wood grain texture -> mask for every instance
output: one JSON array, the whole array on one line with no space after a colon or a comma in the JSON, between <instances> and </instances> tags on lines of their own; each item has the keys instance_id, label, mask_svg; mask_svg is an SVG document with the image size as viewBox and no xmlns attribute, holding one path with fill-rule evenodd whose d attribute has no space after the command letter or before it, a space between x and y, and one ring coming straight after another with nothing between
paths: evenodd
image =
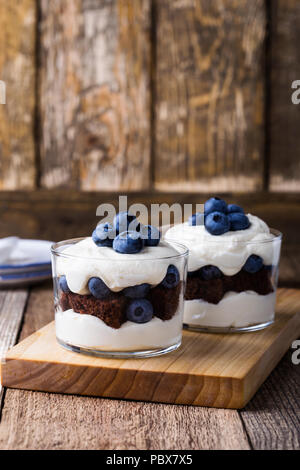
<instances>
[{"instance_id":1,"label":"wood grain texture","mask_svg":"<svg viewBox=\"0 0 300 470\"><path fill-rule=\"evenodd\" d=\"M262 186L262 179L264 136L264 66L265 4L264 0L246 1L223 0L218 2L207 0L160 0L155 2L157 28L155 90L156 100L155 127L155 159L154 168L156 188L163 190L211 191L243 191L256 190Z\"/></svg>"},{"instance_id":2,"label":"wood grain texture","mask_svg":"<svg viewBox=\"0 0 300 470\"><path fill-rule=\"evenodd\" d=\"M262 386L260 390L241 413L246 431L255 449L260 450L272 450L299 449L300 443L300 411L299 407L300 399L300 381L299 366L292 363L291 357L294 350L289 350L280 364L273 372L269 378Z\"/></svg>"},{"instance_id":3,"label":"wood grain texture","mask_svg":"<svg viewBox=\"0 0 300 470\"><path fill-rule=\"evenodd\" d=\"M295 350L291 348L283 359L248 405L241 412L246 431L255 449L266 450L299 449L300 443L300 382L299 365L293 364L292 359L292 355ZM290 308L294 308L294 296L291 290L286 289L282 291L280 298L281 307L290 305Z\"/></svg>"},{"instance_id":4,"label":"wood grain texture","mask_svg":"<svg viewBox=\"0 0 300 470\"><path fill-rule=\"evenodd\" d=\"M225 450L229 449L248 450L249 444L237 412L232 410L215 410L205 408L135 402L23 391L19 390L7 390L0 428L0 449L46 449L121 450L169 450L204 449Z\"/></svg>"},{"instance_id":5,"label":"wood grain texture","mask_svg":"<svg viewBox=\"0 0 300 470\"><path fill-rule=\"evenodd\" d=\"M20 328L24 310L28 295L28 289L19 289L15 290L6 290L0 291L0 362L6 353L16 342ZM1 414L1 409L3 394L3 389L0 382L0 416Z\"/></svg>"},{"instance_id":6,"label":"wood grain texture","mask_svg":"<svg viewBox=\"0 0 300 470\"><path fill-rule=\"evenodd\" d=\"M0 190L25 189L31 189L35 187L35 177L36 173L35 164L34 123L35 111L35 88L36 84L35 65L36 15L36 0L21 0L10 2L6 0L0 0L0 79L6 82L6 105L0 105Z\"/></svg>"},{"instance_id":7,"label":"wood grain texture","mask_svg":"<svg viewBox=\"0 0 300 470\"><path fill-rule=\"evenodd\" d=\"M85 190L136 190L149 187L150 134L150 98L149 91L150 69L150 0L56 0L52 1L42 0L41 5L40 87L41 121L41 183L44 188L73 187Z\"/></svg>"},{"instance_id":8,"label":"wood grain texture","mask_svg":"<svg viewBox=\"0 0 300 470\"><path fill-rule=\"evenodd\" d=\"M167 405L55 394L41 393L18 390L7 390L0 426L0 449L167 449L249 449L248 441L237 412L233 410L228 410L176 405ZM40 286L33 289L29 299L21 335L21 340L53 319L52 305L53 295L51 287Z\"/></svg>"},{"instance_id":9,"label":"wood grain texture","mask_svg":"<svg viewBox=\"0 0 300 470\"><path fill-rule=\"evenodd\" d=\"M33 392L7 389L0 427L0 449L171 449L227 449L268 448L299 448L297 435L299 428L298 424L299 402L297 395L299 375L297 366L292 366L289 352L242 413L243 427L236 411L188 406L156 404ZM30 296L22 330L21 340L53 319L51 286L39 286L34 288Z\"/></svg>"},{"instance_id":10,"label":"wood grain texture","mask_svg":"<svg viewBox=\"0 0 300 470\"><path fill-rule=\"evenodd\" d=\"M299 145L300 105L291 103L292 93L297 90L291 88L293 80L300 80L300 56L299 41L300 3L296 0L274 0L270 1L271 9L271 31L269 64L270 68L270 81L269 88L270 98L269 121L270 159L270 188L275 191L300 191Z\"/></svg>"},{"instance_id":11,"label":"wood grain texture","mask_svg":"<svg viewBox=\"0 0 300 470\"><path fill-rule=\"evenodd\" d=\"M8 387L53 392L181 404L189 404L222 408L241 408L245 406L284 354L293 340L300 336L300 296L297 290L279 291L275 323L270 327L257 333L220 335L202 334L184 331L182 344L179 350L161 357L144 359L105 359L77 354L63 349L56 341L54 323L49 324L24 340L7 353L1 368L1 376L3 385Z\"/></svg>"}]
</instances>

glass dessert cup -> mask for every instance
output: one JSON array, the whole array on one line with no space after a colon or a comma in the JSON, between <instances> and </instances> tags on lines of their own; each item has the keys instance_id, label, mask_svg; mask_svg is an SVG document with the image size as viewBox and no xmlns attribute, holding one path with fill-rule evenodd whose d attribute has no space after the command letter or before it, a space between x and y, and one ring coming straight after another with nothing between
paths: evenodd
<instances>
[{"instance_id":1,"label":"glass dessert cup","mask_svg":"<svg viewBox=\"0 0 300 470\"><path fill-rule=\"evenodd\" d=\"M145 256L143 252L136 255L122 255L109 248L105 257L91 257L64 253L65 250L87 239L77 238L56 243L52 247L52 262L54 293L56 338L59 344L69 350L94 356L120 358L142 358L160 355L173 351L180 346L182 337L183 298L186 279L188 251L185 246L175 242L162 242L173 250L171 255L156 257L163 252L156 248ZM128 309L135 300L143 300L141 311L135 310L136 315L144 315L143 305L153 307L153 315L147 318L136 318L130 322L128 318ZM99 298L89 290L89 280L95 277L103 281L107 293ZM175 267L177 278L172 280L173 284L164 282L169 271L169 266Z\"/></svg>"},{"instance_id":2,"label":"glass dessert cup","mask_svg":"<svg viewBox=\"0 0 300 470\"><path fill-rule=\"evenodd\" d=\"M190 249L189 256L189 263L184 305L183 328L208 333L226 333L255 331L265 328L274 322L277 284L282 234L274 229L269 229L274 238L268 238L252 241L236 241L220 239L211 241L206 240L203 244L206 252L205 257L205 262L198 258L199 252L193 251L193 246L189 245L188 240L181 240ZM262 266L254 272L248 272L245 268L245 264L248 258L253 255L263 260ZM203 276L203 266L210 269L217 267L211 276ZM222 272L221 265L225 266L227 273Z\"/></svg>"}]
</instances>

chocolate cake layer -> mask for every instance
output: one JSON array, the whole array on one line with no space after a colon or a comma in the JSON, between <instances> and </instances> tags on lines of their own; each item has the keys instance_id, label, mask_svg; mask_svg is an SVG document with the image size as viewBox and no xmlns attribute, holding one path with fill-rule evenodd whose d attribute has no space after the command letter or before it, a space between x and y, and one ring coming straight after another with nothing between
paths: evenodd
<instances>
[{"instance_id":1,"label":"chocolate cake layer","mask_svg":"<svg viewBox=\"0 0 300 470\"><path fill-rule=\"evenodd\" d=\"M207 302L215 304L219 303L225 294L230 291L236 292L238 293L251 290L261 295L266 295L274 291L271 279L272 275L272 271L269 266L263 266L262 269L255 273L249 273L243 270L232 276L223 275L221 278L209 280L205 280L201 278L200 271L188 273L186 290L185 293L185 299L188 300L201 299Z\"/></svg>"},{"instance_id":2,"label":"chocolate cake layer","mask_svg":"<svg viewBox=\"0 0 300 470\"><path fill-rule=\"evenodd\" d=\"M132 300L124 295L122 292L118 293L111 293L107 299L103 300L97 299L91 295L81 295L70 292L61 294L59 302L60 306L63 311L71 309L80 314L87 314L95 316L99 318L109 326L116 329L120 328L122 324L127 321L126 312L127 306ZM175 288L169 289L159 285L151 289L146 298L152 303L154 310L154 315L164 321L172 318L178 308L180 292L183 284L179 283Z\"/></svg>"},{"instance_id":3,"label":"chocolate cake layer","mask_svg":"<svg viewBox=\"0 0 300 470\"><path fill-rule=\"evenodd\" d=\"M154 288L150 290L148 297L153 306L155 315L162 320L168 320L172 318L176 312L178 307L180 294L182 287L182 282L180 282L175 288L169 289L162 287L164 286L159 285Z\"/></svg>"},{"instance_id":4,"label":"chocolate cake layer","mask_svg":"<svg viewBox=\"0 0 300 470\"><path fill-rule=\"evenodd\" d=\"M102 300L97 299L91 295L84 295L69 293L68 296L70 307L76 312L82 314L89 314L98 317L110 327L118 329L126 320L126 307L128 303L128 299L124 296L112 294L109 298Z\"/></svg>"}]
</instances>

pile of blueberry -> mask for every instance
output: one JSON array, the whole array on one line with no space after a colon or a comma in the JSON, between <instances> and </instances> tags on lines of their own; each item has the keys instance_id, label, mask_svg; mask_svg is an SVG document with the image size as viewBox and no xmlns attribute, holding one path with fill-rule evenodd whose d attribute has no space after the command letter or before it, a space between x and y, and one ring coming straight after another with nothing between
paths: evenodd
<instances>
[{"instance_id":1,"label":"pile of blueberry","mask_svg":"<svg viewBox=\"0 0 300 470\"><path fill-rule=\"evenodd\" d=\"M227 204L224 200L217 197L213 197L206 201L204 205L204 213L197 213L192 215L189 219L189 225L205 225L206 230L213 235L221 235L229 231L245 230L250 227L250 222L248 218L245 214L243 208L235 204Z\"/></svg>"},{"instance_id":2,"label":"pile of blueberry","mask_svg":"<svg viewBox=\"0 0 300 470\"><path fill-rule=\"evenodd\" d=\"M206 230L213 235L221 235L229 231L245 230L250 227L250 222L248 218L245 214L243 208L235 204L228 204L223 200L217 197L212 197L204 203L204 213L197 213L192 215L189 219L189 226L205 225ZM263 259L259 256L254 254L249 256L243 268L243 270L249 273L256 273L263 267ZM206 280L209 280L221 277L222 275L221 271L216 266L204 266L201 270L201 277Z\"/></svg>"},{"instance_id":3,"label":"pile of blueberry","mask_svg":"<svg viewBox=\"0 0 300 470\"><path fill-rule=\"evenodd\" d=\"M133 214L131 215L125 211L117 214L115 217L112 225L108 223L99 224L93 232L92 237L95 244L100 247L112 247L116 252L124 254L133 254L138 253L142 250L144 246L156 246L159 244L161 233L156 227L149 225L142 225Z\"/></svg>"},{"instance_id":4,"label":"pile of blueberry","mask_svg":"<svg viewBox=\"0 0 300 470\"><path fill-rule=\"evenodd\" d=\"M146 298L150 291L151 286L147 282L139 285L127 287L121 293L130 300L126 310L127 320L137 323L145 323L150 321L154 314L154 310L150 301ZM105 284L103 280L97 277L91 277L88 282L89 293L99 300L103 300L108 299L111 294L109 287ZM177 286L180 281L180 275L178 269L173 265L169 265L166 275L161 284L161 286L167 289L171 289ZM67 283L66 276L62 275L59 279L59 286L62 291L67 294L71 292Z\"/></svg>"}]
</instances>

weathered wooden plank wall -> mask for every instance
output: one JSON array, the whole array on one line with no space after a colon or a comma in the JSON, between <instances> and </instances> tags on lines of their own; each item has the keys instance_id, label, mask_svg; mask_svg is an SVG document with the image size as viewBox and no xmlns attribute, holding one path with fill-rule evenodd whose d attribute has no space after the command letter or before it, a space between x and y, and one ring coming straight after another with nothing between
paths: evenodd
<instances>
[{"instance_id":1,"label":"weathered wooden plank wall","mask_svg":"<svg viewBox=\"0 0 300 470\"><path fill-rule=\"evenodd\" d=\"M42 139L40 149L42 186L47 188L60 187L78 188L84 190L136 190L149 187L150 143L150 25L150 0L56 0L43 0L41 4L40 95Z\"/></svg>"},{"instance_id":2,"label":"weathered wooden plank wall","mask_svg":"<svg viewBox=\"0 0 300 470\"><path fill-rule=\"evenodd\" d=\"M0 190L46 188L64 188L88 191L135 191L140 190L204 192L273 190L278 191L300 191L300 178L298 128L300 124L299 106L291 103L291 82L300 78L300 59L297 45L300 4L298 0L221 0L50 0L19 0L15 2L0 0L0 79L7 81L7 105L0 105Z\"/></svg>"},{"instance_id":3,"label":"weathered wooden plank wall","mask_svg":"<svg viewBox=\"0 0 300 470\"><path fill-rule=\"evenodd\" d=\"M299 42L300 20L300 2L296 0L271 0L271 33L270 44L271 48L270 67L271 80L270 87L270 106L269 110L270 126L269 132L270 148L270 189L277 191L300 191L300 161L299 148L300 104L293 104L290 97L294 91L291 87L292 82L300 79L300 51Z\"/></svg>"},{"instance_id":4,"label":"weathered wooden plank wall","mask_svg":"<svg viewBox=\"0 0 300 470\"><path fill-rule=\"evenodd\" d=\"M266 19L266 9L264 0L248 0L213 2L209 0L188 0L182 1L156 0L157 55L156 86L156 111L155 184L157 189L220 191L233 190L244 191L255 190L262 187L264 149L264 42Z\"/></svg>"},{"instance_id":5,"label":"weathered wooden plank wall","mask_svg":"<svg viewBox=\"0 0 300 470\"><path fill-rule=\"evenodd\" d=\"M0 105L0 190L23 189L33 189L35 185L35 147L34 136L35 114L35 53L36 31L36 0L22 0L14 1L0 0L0 79L6 82L6 105Z\"/></svg>"}]
</instances>

